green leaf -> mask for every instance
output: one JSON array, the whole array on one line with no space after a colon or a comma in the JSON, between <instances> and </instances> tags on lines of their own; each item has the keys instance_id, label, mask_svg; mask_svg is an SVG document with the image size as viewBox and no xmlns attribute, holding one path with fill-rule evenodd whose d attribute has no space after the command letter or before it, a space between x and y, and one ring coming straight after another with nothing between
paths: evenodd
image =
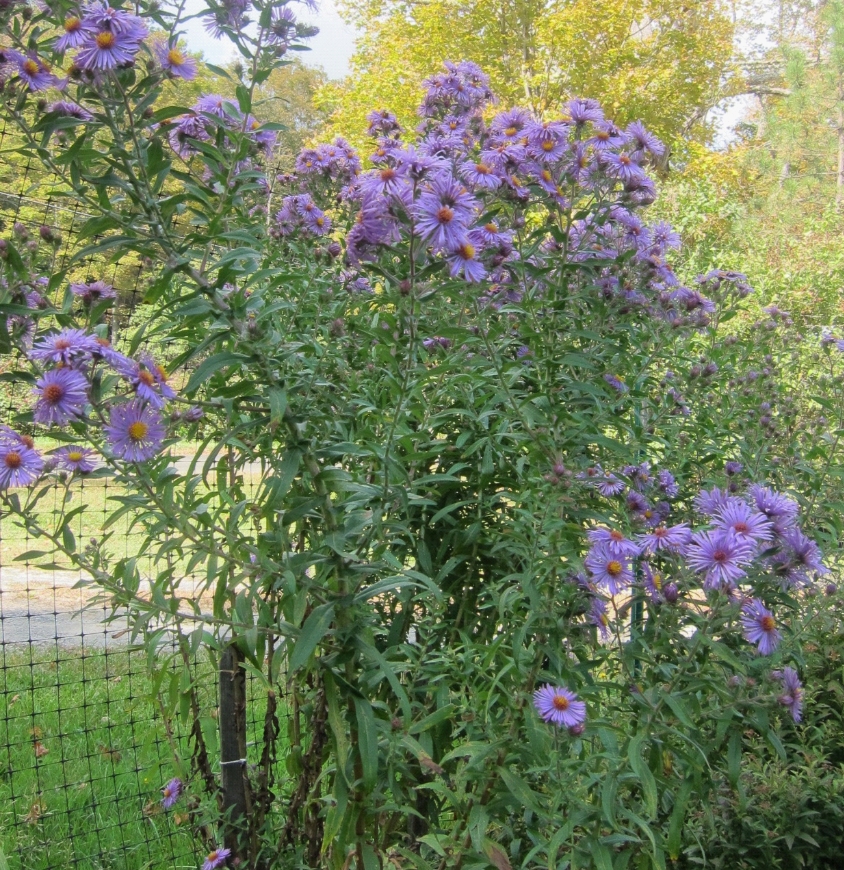
<instances>
[{"instance_id":1,"label":"green leaf","mask_svg":"<svg viewBox=\"0 0 844 870\"><path fill-rule=\"evenodd\" d=\"M682 841L682 831L686 808L692 792L693 782L688 779L683 782L674 798L674 803L669 822L669 827L666 846L670 857L674 861L678 860Z\"/></svg>"},{"instance_id":2,"label":"green leaf","mask_svg":"<svg viewBox=\"0 0 844 870\"><path fill-rule=\"evenodd\" d=\"M319 643L327 633L334 616L335 604L330 602L319 606L313 610L304 623L289 660L289 668L291 672L297 670L307 662Z\"/></svg>"},{"instance_id":3,"label":"green leaf","mask_svg":"<svg viewBox=\"0 0 844 870\"><path fill-rule=\"evenodd\" d=\"M378 770L378 737L375 719L372 707L368 700L357 696L353 698L356 714L358 733L358 750L362 767L364 790L370 793L376 785Z\"/></svg>"},{"instance_id":4,"label":"green leaf","mask_svg":"<svg viewBox=\"0 0 844 870\"><path fill-rule=\"evenodd\" d=\"M239 366L250 360L249 356L228 351L224 351L213 355L201 363L193 373L185 389L185 393L191 393L204 383L215 373L227 367Z\"/></svg>"},{"instance_id":5,"label":"green leaf","mask_svg":"<svg viewBox=\"0 0 844 870\"><path fill-rule=\"evenodd\" d=\"M657 793L656 782L650 769L643 759L642 754L642 747L644 740L644 734L637 734L630 742L628 749L628 756L632 770L639 779L643 792L648 818L653 819L657 816Z\"/></svg>"},{"instance_id":6,"label":"green leaf","mask_svg":"<svg viewBox=\"0 0 844 870\"><path fill-rule=\"evenodd\" d=\"M733 788L737 787L741 771L742 745L742 738L740 733L736 731L731 736L729 741L727 757L728 761L728 778Z\"/></svg>"}]
</instances>

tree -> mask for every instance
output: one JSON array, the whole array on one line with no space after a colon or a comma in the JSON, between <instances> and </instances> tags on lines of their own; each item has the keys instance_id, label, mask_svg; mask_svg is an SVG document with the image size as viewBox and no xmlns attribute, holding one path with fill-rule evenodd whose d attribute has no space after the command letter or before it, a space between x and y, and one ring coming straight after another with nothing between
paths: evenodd
<instances>
[{"instance_id":1,"label":"tree","mask_svg":"<svg viewBox=\"0 0 844 870\"><path fill-rule=\"evenodd\" d=\"M493 89L505 105L520 101L539 113L557 111L568 96L597 97L619 123L640 119L667 140L690 134L706 140L710 132L698 107L710 104L731 64L733 25L722 0L679 3L668 0L624 0L611 4L597 4L589 0L481 0L477 2L442 0L424 3L377 0L359 3L347 0L346 14L364 33L352 61L353 73L342 85L328 89L324 100L333 110L331 129L347 134L364 129L365 107L382 106L396 112L403 123L412 126L419 87L426 75L444 60L473 60L489 72Z\"/></svg>"}]
</instances>

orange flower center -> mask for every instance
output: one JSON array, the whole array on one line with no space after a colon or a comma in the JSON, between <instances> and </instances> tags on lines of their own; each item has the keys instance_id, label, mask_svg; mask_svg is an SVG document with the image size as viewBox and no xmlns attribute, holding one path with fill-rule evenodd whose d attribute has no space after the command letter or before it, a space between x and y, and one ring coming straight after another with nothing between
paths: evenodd
<instances>
[{"instance_id":1,"label":"orange flower center","mask_svg":"<svg viewBox=\"0 0 844 870\"><path fill-rule=\"evenodd\" d=\"M617 530L612 530L610 533L610 538L615 542L621 542L623 539L623 534Z\"/></svg>"},{"instance_id":2,"label":"orange flower center","mask_svg":"<svg viewBox=\"0 0 844 870\"><path fill-rule=\"evenodd\" d=\"M39 71L39 66L37 62L31 59L28 59L23 63L22 68L24 72L31 76L36 75Z\"/></svg>"},{"instance_id":3,"label":"orange flower center","mask_svg":"<svg viewBox=\"0 0 844 870\"><path fill-rule=\"evenodd\" d=\"M62 386L55 383L47 385L44 389L42 395L45 400L50 403L56 403L61 400L65 392Z\"/></svg>"},{"instance_id":4,"label":"orange flower center","mask_svg":"<svg viewBox=\"0 0 844 870\"><path fill-rule=\"evenodd\" d=\"M454 211L446 205L437 210L436 217L439 223L444 224L450 223L454 217Z\"/></svg>"},{"instance_id":5,"label":"orange flower center","mask_svg":"<svg viewBox=\"0 0 844 870\"><path fill-rule=\"evenodd\" d=\"M76 16L69 16L64 22L64 30L68 33L76 33L81 27L82 23L80 18Z\"/></svg>"},{"instance_id":6,"label":"orange flower center","mask_svg":"<svg viewBox=\"0 0 844 870\"><path fill-rule=\"evenodd\" d=\"M138 376L139 381L147 386L152 386L154 383L154 377L150 372L146 371L141 371Z\"/></svg>"},{"instance_id":7,"label":"orange flower center","mask_svg":"<svg viewBox=\"0 0 844 870\"><path fill-rule=\"evenodd\" d=\"M97 34L95 41L99 49L110 49L114 47L116 40L114 34L108 31L104 31Z\"/></svg>"},{"instance_id":8,"label":"orange flower center","mask_svg":"<svg viewBox=\"0 0 844 870\"><path fill-rule=\"evenodd\" d=\"M623 568L620 562L616 560L613 560L608 563L606 568L607 572L610 576L615 577L619 576L622 572Z\"/></svg>"},{"instance_id":9,"label":"orange flower center","mask_svg":"<svg viewBox=\"0 0 844 870\"><path fill-rule=\"evenodd\" d=\"M555 709L562 712L566 711L570 705L570 701L565 696L561 695L555 695L552 702Z\"/></svg>"},{"instance_id":10,"label":"orange flower center","mask_svg":"<svg viewBox=\"0 0 844 870\"><path fill-rule=\"evenodd\" d=\"M393 168L386 168L380 172L380 177L383 182L388 182L395 178L397 173Z\"/></svg>"},{"instance_id":11,"label":"orange flower center","mask_svg":"<svg viewBox=\"0 0 844 870\"><path fill-rule=\"evenodd\" d=\"M147 434L149 426L142 421L136 421L128 426L128 434L130 439L135 442L139 442L143 440Z\"/></svg>"},{"instance_id":12,"label":"orange flower center","mask_svg":"<svg viewBox=\"0 0 844 870\"><path fill-rule=\"evenodd\" d=\"M28 435L20 435L20 439L28 448L32 449L34 445L34 441L32 437Z\"/></svg>"},{"instance_id":13,"label":"orange flower center","mask_svg":"<svg viewBox=\"0 0 844 870\"><path fill-rule=\"evenodd\" d=\"M775 627L775 622L772 616L766 615L759 620L759 624L763 631L768 632L772 631Z\"/></svg>"},{"instance_id":14,"label":"orange flower center","mask_svg":"<svg viewBox=\"0 0 844 870\"><path fill-rule=\"evenodd\" d=\"M218 852L219 851L215 850L207 855L207 860L212 863L216 862L218 859Z\"/></svg>"},{"instance_id":15,"label":"orange flower center","mask_svg":"<svg viewBox=\"0 0 844 870\"><path fill-rule=\"evenodd\" d=\"M476 166L476 170L478 174L486 175L491 173L491 168L487 165L483 163L477 163Z\"/></svg>"},{"instance_id":16,"label":"orange flower center","mask_svg":"<svg viewBox=\"0 0 844 870\"><path fill-rule=\"evenodd\" d=\"M629 156L625 154L621 154L619 158L620 163L621 163L626 166L630 164L631 160Z\"/></svg>"},{"instance_id":17,"label":"orange flower center","mask_svg":"<svg viewBox=\"0 0 844 870\"><path fill-rule=\"evenodd\" d=\"M484 228L486 231L493 234L497 234L499 230L496 224L492 223L489 223L484 226Z\"/></svg>"},{"instance_id":18,"label":"orange flower center","mask_svg":"<svg viewBox=\"0 0 844 870\"><path fill-rule=\"evenodd\" d=\"M734 524L734 530L738 533L748 533L749 527L747 523L743 521L739 521Z\"/></svg>"},{"instance_id":19,"label":"orange flower center","mask_svg":"<svg viewBox=\"0 0 844 870\"><path fill-rule=\"evenodd\" d=\"M5 456L4 460L7 468L14 470L19 468L22 464L22 456L16 451L9 451Z\"/></svg>"}]
</instances>

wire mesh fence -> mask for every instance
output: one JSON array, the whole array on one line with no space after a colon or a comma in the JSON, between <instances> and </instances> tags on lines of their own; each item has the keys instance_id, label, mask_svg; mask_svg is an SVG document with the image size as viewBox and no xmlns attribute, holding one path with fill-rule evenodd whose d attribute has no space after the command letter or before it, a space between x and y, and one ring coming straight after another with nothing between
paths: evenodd
<instances>
[{"instance_id":1,"label":"wire mesh fence","mask_svg":"<svg viewBox=\"0 0 844 870\"><path fill-rule=\"evenodd\" d=\"M71 868L127 869L196 867L200 855L185 816L161 810L161 788L173 775L173 742L183 758L188 758L187 727L165 720L149 690L144 653L132 649L120 618L108 622L109 606L95 602L91 587L78 585L84 577L60 560L43 569L45 545L11 515L0 512L0 845L11 870L47 870ZM138 259L71 261L79 247L78 230L88 217L75 201L64 196L61 180L42 165L19 155L13 132L0 127L0 235L16 234L18 241L48 239L53 261L44 263L43 274L72 265L72 281L101 281L112 284L119 294L110 318L111 337L118 345L121 330L137 313L142 300L145 264ZM39 504L38 518L47 529L68 505L84 507L73 519L73 532L80 547L99 535L120 486L107 479L74 479L67 490L60 482ZM29 386L14 381L15 360L0 357L0 423L15 426L18 409L29 406ZM142 557L143 532L125 525L114 530L126 556ZM198 662L199 675L212 693L217 691L215 674ZM260 728L260 699L250 709L251 731ZM66 288L55 288L58 304Z\"/></svg>"}]
</instances>

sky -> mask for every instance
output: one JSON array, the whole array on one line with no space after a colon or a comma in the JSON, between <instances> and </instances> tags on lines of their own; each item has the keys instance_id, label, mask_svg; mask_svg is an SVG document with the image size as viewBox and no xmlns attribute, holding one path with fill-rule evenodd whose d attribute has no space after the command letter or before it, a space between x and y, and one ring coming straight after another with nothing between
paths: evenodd
<instances>
[{"instance_id":1,"label":"sky","mask_svg":"<svg viewBox=\"0 0 844 870\"><path fill-rule=\"evenodd\" d=\"M339 79L345 77L349 70L349 61L354 49L355 30L340 17L332 0L319 0L319 11L314 13L303 4L293 4L297 17L304 22L318 26L321 32L307 43L312 51L297 53L307 65L322 67L330 79ZM186 45L192 51L201 51L208 62L218 66L236 58L237 54L226 38L216 40L205 30L202 19L189 20L184 27ZM195 14L207 7L202 0L187 0L186 15Z\"/></svg>"}]
</instances>

